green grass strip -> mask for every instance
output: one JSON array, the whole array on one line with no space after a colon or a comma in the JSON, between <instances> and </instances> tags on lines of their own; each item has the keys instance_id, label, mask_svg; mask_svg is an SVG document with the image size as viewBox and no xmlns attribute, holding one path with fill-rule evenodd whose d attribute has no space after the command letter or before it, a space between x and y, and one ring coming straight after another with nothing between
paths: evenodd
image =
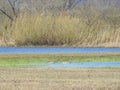
<instances>
[{"instance_id":1,"label":"green grass strip","mask_svg":"<svg viewBox=\"0 0 120 90\"><path fill-rule=\"evenodd\" d=\"M54 62L120 62L120 54L95 54L89 55L91 54L83 55L69 55L65 54L67 55L0 55L0 67L17 67L27 65L34 63L39 63Z\"/></svg>"}]
</instances>

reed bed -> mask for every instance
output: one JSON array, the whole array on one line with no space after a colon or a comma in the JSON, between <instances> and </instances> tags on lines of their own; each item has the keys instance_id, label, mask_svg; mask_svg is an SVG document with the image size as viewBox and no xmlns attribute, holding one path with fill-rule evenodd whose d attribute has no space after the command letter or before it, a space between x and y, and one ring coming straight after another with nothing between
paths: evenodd
<instances>
[{"instance_id":1,"label":"reed bed","mask_svg":"<svg viewBox=\"0 0 120 90\"><path fill-rule=\"evenodd\" d=\"M50 15L36 14L38 15L19 15L18 18L15 19L9 27L5 28L0 28L0 36L5 39L3 41L6 45L25 46L36 45L36 46L40 45L55 46L64 46L83 47L120 47L120 29L119 27L115 28L104 20L99 19L97 18L93 18L96 19L88 23L88 19L81 17L80 18L71 16L69 15L60 15L56 16ZM7 22L3 23L2 27L5 27L6 23ZM2 41L1 38L0 41Z\"/></svg>"}]
</instances>

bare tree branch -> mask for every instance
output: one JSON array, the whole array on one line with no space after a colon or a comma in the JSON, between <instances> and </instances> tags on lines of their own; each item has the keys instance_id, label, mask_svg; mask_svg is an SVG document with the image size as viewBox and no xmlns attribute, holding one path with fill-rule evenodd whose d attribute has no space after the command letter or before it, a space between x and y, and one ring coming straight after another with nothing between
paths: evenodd
<instances>
[{"instance_id":1,"label":"bare tree branch","mask_svg":"<svg viewBox=\"0 0 120 90\"><path fill-rule=\"evenodd\" d=\"M15 16L17 17L17 15L15 9L15 4L17 0L15 0L13 4L12 4L10 0L8 0L9 3Z\"/></svg>"},{"instance_id":2,"label":"bare tree branch","mask_svg":"<svg viewBox=\"0 0 120 90\"><path fill-rule=\"evenodd\" d=\"M13 18L4 11L5 10L0 9L0 11L12 21L13 21Z\"/></svg>"}]
</instances>

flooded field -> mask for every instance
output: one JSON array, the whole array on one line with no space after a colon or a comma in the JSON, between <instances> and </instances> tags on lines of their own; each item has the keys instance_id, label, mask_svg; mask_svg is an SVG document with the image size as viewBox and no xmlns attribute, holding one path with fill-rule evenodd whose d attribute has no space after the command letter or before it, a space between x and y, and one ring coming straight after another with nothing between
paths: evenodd
<instances>
[{"instance_id":1,"label":"flooded field","mask_svg":"<svg viewBox=\"0 0 120 90\"><path fill-rule=\"evenodd\" d=\"M88 54L103 53L120 53L120 48L13 48L7 47L9 48L0 48L0 54Z\"/></svg>"},{"instance_id":2,"label":"flooded field","mask_svg":"<svg viewBox=\"0 0 120 90\"><path fill-rule=\"evenodd\" d=\"M37 52L46 52L47 51L42 51L36 48L34 51L33 48L31 52L35 54L28 54L31 53L28 48L23 50L20 48L12 51L13 47L8 49L4 49L0 50L1 55L0 56L0 90L120 90L120 54L104 54L100 53L100 55L97 51L98 54L89 54L90 52L87 47L84 55L77 52L81 52L81 48L77 51L76 49L77 54L70 54L67 50L69 49L62 49L68 52L67 54L47 54L43 55ZM105 51L112 50L112 51L108 53L114 52L119 52L119 49L109 49ZM58 51L53 49L49 49L56 51L54 52L60 53L60 52L59 48ZM100 52L105 52L102 48ZM75 51L73 50L72 52L70 48L70 53ZM95 49L90 51L92 51L96 52ZM82 50L84 51L84 47ZM52 52L50 51L48 50L48 52ZM25 53L22 52L24 51Z\"/></svg>"},{"instance_id":3,"label":"flooded field","mask_svg":"<svg viewBox=\"0 0 120 90\"><path fill-rule=\"evenodd\" d=\"M37 54L39 55L33 54L34 55L30 54L32 55L0 55L0 68L108 68L115 67L120 68L120 54L92 54L94 55L87 54L83 55L79 54L75 55L76 54L70 55L71 54L67 55L69 54L63 55L41 55Z\"/></svg>"}]
</instances>

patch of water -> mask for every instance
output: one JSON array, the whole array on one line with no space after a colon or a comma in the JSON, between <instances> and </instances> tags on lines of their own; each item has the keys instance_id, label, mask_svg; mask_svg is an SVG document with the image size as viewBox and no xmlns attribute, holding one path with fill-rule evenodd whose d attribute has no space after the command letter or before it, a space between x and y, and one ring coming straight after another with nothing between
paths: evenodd
<instances>
[{"instance_id":1,"label":"patch of water","mask_svg":"<svg viewBox=\"0 0 120 90\"><path fill-rule=\"evenodd\" d=\"M1 46L0 50L0 54L87 54L102 53L120 53L120 48L11 48L9 47L5 48L7 47L3 48Z\"/></svg>"},{"instance_id":2,"label":"patch of water","mask_svg":"<svg viewBox=\"0 0 120 90\"><path fill-rule=\"evenodd\" d=\"M109 68L112 67L110 68L115 67L120 68L120 62L90 62L76 63L69 63L65 62L63 63L34 63L30 65L28 65L28 67L35 68Z\"/></svg>"}]
</instances>

